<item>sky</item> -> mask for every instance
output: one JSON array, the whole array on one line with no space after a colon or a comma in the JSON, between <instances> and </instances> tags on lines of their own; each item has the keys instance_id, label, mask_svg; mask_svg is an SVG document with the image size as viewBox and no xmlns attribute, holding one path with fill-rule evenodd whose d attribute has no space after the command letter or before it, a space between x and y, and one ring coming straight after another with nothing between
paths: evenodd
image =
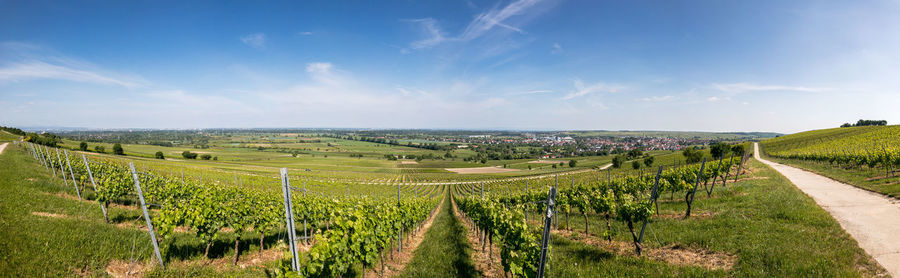
<instances>
[{"instance_id":1,"label":"sky","mask_svg":"<svg viewBox=\"0 0 900 278\"><path fill-rule=\"evenodd\" d=\"M831 127L861 119L883 119L895 125L900 119L900 1L721 1L587 1L559 0L463 1L122 1L0 1L0 126L55 126L101 128L219 128L298 127L567 130L771 131L787 133Z\"/></svg>"}]
</instances>

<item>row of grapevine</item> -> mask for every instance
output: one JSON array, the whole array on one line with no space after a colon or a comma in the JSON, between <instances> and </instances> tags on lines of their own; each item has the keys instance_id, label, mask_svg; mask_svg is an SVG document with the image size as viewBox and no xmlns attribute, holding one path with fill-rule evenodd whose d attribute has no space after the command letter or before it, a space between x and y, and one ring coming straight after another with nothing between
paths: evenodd
<instances>
[{"instance_id":1,"label":"row of grapevine","mask_svg":"<svg viewBox=\"0 0 900 278\"><path fill-rule=\"evenodd\" d=\"M294 219L303 220L312 235L312 248L303 257L302 275L311 276L340 276L346 273L352 265L361 263L364 267L371 266L386 248L391 248L395 239L399 241L404 233L417 229L435 207L441 190L438 186L429 187L397 186L397 196L383 191L364 195L327 196L323 194L309 194L304 183L301 194L292 198ZM260 249L265 235L284 230L284 209L282 197L271 190L215 183L211 180L198 180L155 174L150 171L137 172L145 200L160 209L150 220L164 240L173 238L176 227L186 227L207 245L203 257L208 257L211 244L224 229L231 229L236 234L234 263L238 261L241 235L253 231L260 235ZM109 223L108 206L112 203L134 198L136 192L131 170L118 160L90 160L83 156L79 159L51 157L48 150L32 144L28 149L38 160L55 170L62 165L72 167L68 179L82 185L81 191L92 183L94 196L103 208L105 220ZM305 237L304 243L310 244L310 237ZM400 198L401 190L406 198Z\"/></svg>"},{"instance_id":2,"label":"row of grapevine","mask_svg":"<svg viewBox=\"0 0 900 278\"><path fill-rule=\"evenodd\" d=\"M689 217L696 189L702 184L709 195L719 181L724 185L727 178L748 157L744 155L736 161L733 156L729 159L721 158L717 161L662 169L655 175L636 174L617 177L598 175L578 181L573 177L569 186L560 186L556 180L551 183L528 183L533 181L517 181L490 183L486 186L458 185L453 190L460 208L471 222L486 235L488 242L495 237L501 241L501 250L512 255L508 258L501 257L504 270L518 276L533 276L537 268L537 259L540 249L536 240L541 237L536 227L528 227L527 211L544 211L548 197L546 189L552 186L560 188L555 200L555 215L565 214L566 228L570 227L568 221L570 211L576 211L584 217L585 234L588 230L588 214L600 215L606 219L607 230L603 237L611 241L610 219L620 220L626 225L631 234L636 253L640 255L643 248L642 243L643 227L638 227L642 222L644 226L653 216L653 206L660 193L685 193L686 212L685 218Z\"/></svg>"},{"instance_id":3,"label":"row of grapevine","mask_svg":"<svg viewBox=\"0 0 900 278\"><path fill-rule=\"evenodd\" d=\"M871 168L880 167L890 171L900 166L900 144L896 144L900 138L900 126L866 126L810 131L771 139L761 142L766 154L774 157L825 162L836 165L854 167L860 167L865 166Z\"/></svg>"}]
</instances>

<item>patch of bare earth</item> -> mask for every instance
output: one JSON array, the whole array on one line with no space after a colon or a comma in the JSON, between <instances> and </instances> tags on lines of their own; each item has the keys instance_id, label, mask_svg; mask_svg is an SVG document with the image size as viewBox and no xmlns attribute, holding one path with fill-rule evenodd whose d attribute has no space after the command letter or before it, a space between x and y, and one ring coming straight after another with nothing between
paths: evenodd
<instances>
[{"instance_id":1,"label":"patch of bare earth","mask_svg":"<svg viewBox=\"0 0 900 278\"><path fill-rule=\"evenodd\" d=\"M84 267L80 268L70 268L71 271L75 276L80 277L92 277L96 276L93 272L89 270L86 264Z\"/></svg>"},{"instance_id":2,"label":"patch of bare earth","mask_svg":"<svg viewBox=\"0 0 900 278\"><path fill-rule=\"evenodd\" d=\"M473 249L471 256L476 269L485 277L506 277L500 261L500 255L499 244L493 244L490 251L486 248L483 249L480 238L475 235L473 227L465 220L454 202L452 203L454 214L467 229L467 238Z\"/></svg>"},{"instance_id":3,"label":"patch of bare earth","mask_svg":"<svg viewBox=\"0 0 900 278\"><path fill-rule=\"evenodd\" d=\"M419 164L418 162L414 161L400 161L400 164Z\"/></svg>"},{"instance_id":4,"label":"patch of bare earth","mask_svg":"<svg viewBox=\"0 0 900 278\"><path fill-rule=\"evenodd\" d=\"M403 252L394 253L393 260L389 260L390 256L389 254L385 254L384 269L384 273L381 273L381 265L377 264L371 269L367 269L365 276L368 277L378 277L377 275L384 277L393 277L400 274L411 259L415 251L423 240L425 235L432 225L434 219L443 204L444 200L443 199L433 211L430 216L423 224L418 233L414 234L408 234L404 243L404 247ZM390 251L386 250L383 252L387 253Z\"/></svg>"},{"instance_id":5,"label":"patch of bare earth","mask_svg":"<svg viewBox=\"0 0 900 278\"><path fill-rule=\"evenodd\" d=\"M44 212L32 212L32 215L40 216L44 217L57 218L63 219L66 218L70 218L70 216L68 215L63 214L59 214Z\"/></svg>"},{"instance_id":6,"label":"patch of bare earth","mask_svg":"<svg viewBox=\"0 0 900 278\"><path fill-rule=\"evenodd\" d=\"M223 272L235 269L241 269L258 266L263 264L281 259L284 253L284 246L279 246L274 248L264 249L261 253L257 250L239 254L240 255L236 265L232 256L225 256L211 260L205 259L201 259L177 261L169 263L166 267L183 268L192 268L200 266L211 266L219 272Z\"/></svg>"},{"instance_id":7,"label":"patch of bare earth","mask_svg":"<svg viewBox=\"0 0 900 278\"><path fill-rule=\"evenodd\" d=\"M34 182L37 180L34 178L27 178L26 180L30 182Z\"/></svg>"},{"instance_id":8,"label":"patch of bare earth","mask_svg":"<svg viewBox=\"0 0 900 278\"><path fill-rule=\"evenodd\" d=\"M487 167L483 167L461 168L446 168L445 170L456 173L461 174L480 174L501 173L508 172L521 171L518 169L503 168L498 166L491 166Z\"/></svg>"},{"instance_id":9,"label":"patch of bare earth","mask_svg":"<svg viewBox=\"0 0 900 278\"><path fill-rule=\"evenodd\" d=\"M106 272L111 276L118 278L131 277L138 278L143 277L146 272L150 270L152 266L150 263L134 262L130 262L123 260L112 260L106 268Z\"/></svg>"},{"instance_id":10,"label":"patch of bare earth","mask_svg":"<svg viewBox=\"0 0 900 278\"><path fill-rule=\"evenodd\" d=\"M713 270L728 270L732 269L739 256L722 252L715 252L699 248L681 246L676 244L659 247L650 247L644 246L642 253L642 257L653 260L676 265L697 266ZM582 232L559 230L554 232L567 238L604 249L622 256L636 256L634 246L632 242L614 241L610 242L604 239L592 236L586 235Z\"/></svg>"}]
</instances>

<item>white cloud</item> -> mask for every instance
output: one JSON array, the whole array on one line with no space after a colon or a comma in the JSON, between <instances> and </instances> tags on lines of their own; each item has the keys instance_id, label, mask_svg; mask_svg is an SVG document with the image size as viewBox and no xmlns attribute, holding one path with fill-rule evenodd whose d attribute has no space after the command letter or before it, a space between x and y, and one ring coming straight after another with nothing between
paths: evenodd
<instances>
[{"instance_id":1,"label":"white cloud","mask_svg":"<svg viewBox=\"0 0 900 278\"><path fill-rule=\"evenodd\" d=\"M450 41L460 41L464 42L479 38L498 27L521 34L525 33L522 29L504 22L517 15L523 15L543 0L518 0L500 9L496 7L475 17L460 34L454 37L447 37L442 31L433 18L427 18L408 20L420 24L427 35L426 39L415 41L410 44L410 48L415 49L421 49L433 47L442 43Z\"/></svg>"},{"instance_id":2,"label":"white cloud","mask_svg":"<svg viewBox=\"0 0 900 278\"><path fill-rule=\"evenodd\" d=\"M707 97L707 101L712 102L716 102L722 99L718 98L720 97L713 96L708 98Z\"/></svg>"},{"instance_id":3,"label":"white cloud","mask_svg":"<svg viewBox=\"0 0 900 278\"><path fill-rule=\"evenodd\" d=\"M419 23L423 31L429 38L413 42L409 46L414 49L419 49L432 47L444 42L444 41L448 40L440 29L437 25L436 21L432 18L423 18L419 19L408 20L411 22Z\"/></svg>"},{"instance_id":4,"label":"white cloud","mask_svg":"<svg viewBox=\"0 0 900 278\"><path fill-rule=\"evenodd\" d=\"M42 61L27 61L3 66L0 70L0 81L19 82L34 79L53 79L87 83L122 86L128 88L135 88L145 83L139 78L127 78L113 77L107 74L102 74L90 69L80 68L74 68L70 65L53 64Z\"/></svg>"},{"instance_id":5,"label":"white cloud","mask_svg":"<svg viewBox=\"0 0 900 278\"><path fill-rule=\"evenodd\" d=\"M673 100L675 99L675 97L671 95L666 95L664 96L658 96L646 97L638 99L639 101L646 102L663 102Z\"/></svg>"},{"instance_id":6,"label":"white cloud","mask_svg":"<svg viewBox=\"0 0 900 278\"><path fill-rule=\"evenodd\" d=\"M300 35L307 36L313 35L313 32L308 31L305 31L297 33Z\"/></svg>"},{"instance_id":7,"label":"white cloud","mask_svg":"<svg viewBox=\"0 0 900 278\"><path fill-rule=\"evenodd\" d=\"M243 43L255 48L260 49L261 49L265 48L266 42L266 35L263 33L253 33L255 34L251 34L241 37L240 39Z\"/></svg>"},{"instance_id":8,"label":"white cloud","mask_svg":"<svg viewBox=\"0 0 900 278\"><path fill-rule=\"evenodd\" d=\"M583 96L600 92L604 92L613 93L617 92L625 88L619 85L601 83L597 83L586 86L580 79L576 79L574 82L575 91L570 92L561 99L567 100Z\"/></svg>"},{"instance_id":9,"label":"white cloud","mask_svg":"<svg viewBox=\"0 0 900 278\"><path fill-rule=\"evenodd\" d=\"M727 83L723 84L717 83L713 83L712 87L723 92L736 93L759 91L784 91L807 92L824 92L832 90L831 88L795 86L775 85L763 85L748 83Z\"/></svg>"},{"instance_id":10,"label":"white cloud","mask_svg":"<svg viewBox=\"0 0 900 278\"><path fill-rule=\"evenodd\" d=\"M565 51L559 43L554 43L552 46L551 54L561 54Z\"/></svg>"},{"instance_id":11,"label":"white cloud","mask_svg":"<svg viewBox=\"0 0 900 278\"><path fill-rule=\"evenodd\" d=\"M512 96L528 95L543 94L547 93L551 93L554 91L550 90L530 90L532 91L527 91L517 92L506 94Z\"/></svg>"}]
</instances>

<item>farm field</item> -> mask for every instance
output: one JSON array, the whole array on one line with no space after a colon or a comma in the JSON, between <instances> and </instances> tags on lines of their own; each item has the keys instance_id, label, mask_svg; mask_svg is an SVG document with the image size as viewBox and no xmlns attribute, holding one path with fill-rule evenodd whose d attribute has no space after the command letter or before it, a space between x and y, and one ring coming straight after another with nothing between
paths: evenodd
<instances>
[{"instance_id":1,"label":"farm field","mask_svg":"<svg viewBox=\"0 0 900 278\"><path fill-rule=\"evenodd\" d=\"M900 1L607 1L523 0L439 1L12 1L0 1L0 277L226 277L319 278L818 277L900 278L900 44Z\"/></svg>"},{"instance_id":2,"label":"farm field","mask_svg":"<svg viewBox=\"0 0 900 278\"><path fill-rule=\"evenodd\" d=\"M859 248L831 217L778 174L754 160L748 160L739 177L731 177L729 183L714 188L709 197L701 193L693 207L695 216L684 220L683 190L663 191L658 203L660 216L651 213L642 256L635 256L627 224L614 216L607 231L604 215L592 211L583 216L570 202L553 225L548 275L553 277L609 275L644 276L753 276L758 275L795 276L813 272L829 276L883 276L884 270ZM99 195L87 185L82 185L84 200L79 200L71 183L67 186L30 155L27 147L17 145L0 156L3 165L12 165L1 172L4 196L19 196L2 201L4 238L20 239L5 245L3 250L12 250L0 269L15 269L21 273L45 273L43 265L23 258L47 258L67 267L46 272L54 276L79 275L119 275L130 270L145 276L266 276L275 273L290 273L290 254L283 227L260 237L254 231L239 233L224 227L211 242L209 254L204 255L204 240L194 234L200 231L188 227L176 228L161 241L167 267L163 269L156 262L139 206L132 196L114 198L108 207L111 224L106 224L96 199ZM432 199L426 207L434 211L416 235L408 238L405 244L416 243L402 252L394 242L384 252L387 273L391 276L418 277L452 273L449 277L503 275L502 249L483 253L473 225L460 214L459 202L481 194L481 185L468 183L452 185L415 187L411 185L382 186L348 183L319 184L309 181L310 192L327 197L343 191L354 196L370 195L376 198L396 198L399 189L407 199L417 196ZM555 176L528 179L491 180L483 184L485 193L492 200L502 200L511 194L537 194L556 183ZM595 187L594 181L608 179L627 181L634 176L651 176L650 171L620 169L604 171L589 169L560 177L558 187L564 191L584 186ZM372 262L351 262L345 270L327 268L318 271L341 271L346 276L381 275L381 258L377 251ZM328 243L335 228L313 228L317 234L313 248L303 247L300 251L304 271L315 271L309 255ZM514 215L527 223L525 233L538 233L540 207L524 206L525 214ZM275 183L265 186L233 189L277 197L281 193ZM206 179L193 181L209 183L210 188L230 188L227 174L217 179L212 173ZM40 242L65 247L67 253L48 251ZM151 209L151 219L162 221L167 210ZM236 238L242 243L238 263L232 263ZM736 171L739 158L728 163L728 171ZM677 160L677 156L670 154L657 161ZM520 275L532 275L526 264ZM342 197L328 197L343 202L352 202ZM443 252L445 246L454 246L455 251ZM79 237L70 237L64 231L79 233ZM108 157L104 163L122 164ZM188 172L205 172L199 168L189 168ZM304 179L299 177L291 184L301 184ZM141 182L152 189L152 180ZM164 170L149 171L161 175L166 174ZM793 244L802 240L804 244L799 248ZM498 236L493 244L500 244L502 237ZM12 225L29 228L12 230ZM767 237L752 237L763 232ZM120 246L138 246L134 250ZM710 168L717 161L709 159ZM609 234L612 244L604 239ZM586 219L588 232L584 233Z\"/></svg>"}]
</instances>

